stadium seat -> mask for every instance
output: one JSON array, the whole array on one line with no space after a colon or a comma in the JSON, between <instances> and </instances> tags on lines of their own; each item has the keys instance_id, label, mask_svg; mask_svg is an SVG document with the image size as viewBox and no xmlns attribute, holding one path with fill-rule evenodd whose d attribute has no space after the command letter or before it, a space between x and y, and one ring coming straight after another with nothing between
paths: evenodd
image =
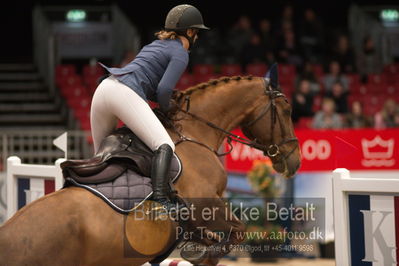
<instances>
[{"instance_id":1,"label":"stadium seat","mask_svg":"<svg viewBox=\"0 0 399 266\"><path fill-rule=\"evenodd\" d=\"M246 65L245 70L245 71L247 75L251 75L260 77L264 77L266 75L267 71L268 68L266 64L262 63L253 63Z\"/></svg>"},{"instance_id":2,"label":"stadium seat","mask_svg":"<svg viewBox=\"0 0 399 266\"><path fill-rule=\"evenodd\" d=\"M193 74L197 76L198 75L206 75L213 74L214 72L214 65L210 64L197 64L193 66Z\"/></svg>"},{"instance_id":3,"label":"stadium seat","mask_svg":"<svg viewBox=\"0 0 399 266\"><path fill-rule=\"evenodd\" d=\"M373 95L366 95L361 98L361 101L363 105L364 113L367 115L373 115L379 111L380 111L384 103L387 98L385 95L381 95L377 96Z\"/></svg>"},{"instance_id":4,"label":"stadium seat","mask_svg":"<svg viewBox=\"0 0 399 266\"><path fill-rule=\"evenodd\" d=\"M283 93L294 92L295 88L295 81L294 79L290 79L279 77L279 80L280 86L282 89Z\"/></svg>"},{"instance_id":5,"label":"stadium seat","mask_svg":"<svg viewBox=\"0 0 399 266\"><path fill-rule=\"evenodd\" d=\"M103 76L100 77L94 76L88 76L86 77L84 82L87 88L87 90L88 94L93 95L96 89L100 82L100 78Z\"/></svg>"},{"instance_id":6,"label":"stadium seat","mask_svg":"<svg viewBox=\"0 0 399 266\"><path fill-rule=\"evenodd\" d=\"M320 95L316 95L314 98L313 102L312 111L315 112L319 111L321 108L323 97Z\"/></svg>"},{"instance_id":7,"label":"stadium seat","mask_svg":"<svg viewBox=\"0 0 399 266\"><path fill-rule=\"evenodd\" d=\"M349 74L346 74L347 79L348 79L350 89L352 87L359 87L361 83L360 81L360 77L359 74L353 73Z\"/></svg>"},{"instance_id":8,"label":"stadium seat","mask_svg":"<svg viewBox=\"0 0 399 266\"><path fill-rule=\"evenodd\" d=\"M79 120L80 126L81 129L84 130L90 131L91 129L90 120ZM90 142L89 138L88 141Z\"/></svg>"},{"instance_id":9,"label":"stadium seat","mask_svg":"<svg viewBox=\"0 0 399 266\"><path fill-rule=\"evenodd\" d=\"M71 74L71 75L61 77L57 79L56 80L56 85L59 87L74 86L81 85L83 84L82 79L79 75L75 74Z\"/></svg>"},{"instance_id":10,"label":"stadium seat","mask_svg":"<svg viewBox=\"0 0 399 266\"><path fill-rule=\"evenodd\" d=\"M195 75L194 78L195 82L198 83L207 82L211 80L212 79L216 79L220 77L220 75L214 74L208 74L204 75Z\"/></svg>"},{"instance_id":11,"label":"stadium seat","mask_svg":"<svg viewBox=\"0 0 399 266\"><path fill-rule=\"evenodd\" d=\"M295 89L294 84L290 82L291 83L286 83L282 82L284 83L280 83L280 87L283 93L284 93L287 98L290 98L293 93L294 93Z\"/></svg>"},{"instance_id":12,"label":"stadium seat","mask_svg":"<svg viewBox=\"0 0 399 266\"><path fill-rule=\"evenodd\" d=\"M195 85L195 80L193 75L187 72L185 72L181 77L176 85L176 89L179 90L184 90L191 86Z\"/></svg>"},{"instance_id":13,"label":"stadium seat","mask_svg":"<svg viewBox=\"0 0 399 266\"><path fill-rule=\"evenodd\" d=\"M295 77L296 73L296 69L294 65L288 64L279 64L278 66L279 70L279 74L282 76L287 77Z\"/></svg>"},{"instance_id":14,"label":"stadium seat","mask_svg":"<svg viewBox=\"0 0 399 266\"><path fill-rule=\"evenodd\" d=\"M221 67L221 72L220 70L221 75L226 76L235 76L244 74L242 72L241 66L238 64L222 64Z\"/></svg>"},{"instance_id":15,"label":"stadium seat","mask_svg":"<svg viewBox=\"0 0 399 266\"><path fill-rule=\"evenodd\" d=\"M352 84L354 85L350 85L350 93L354 95L366 95L368 93L368 89L367 85L363 84Z\"/></svg>"},{"instance_id":16,"label":"stadium seat","mask_svg":"<svg viewBox=\"0 0 399 266\"><path fill-rule=\"evenodd\" d=\"M69 86L61 87L61 93L66 99L75 98L87 97L90 95L88 95L86 87L82 85L77 85L75 86Z\"/></svg>"},{"instance_id":17,"label":"stadium seat","mask_svg":"<svg viewBox=\"0 0 399 266\"><path fill-rule=\"evenodd\" d=\"M398 74L384 73L382 74L386 77L385 78L386 83L392 85L399 84L399 72Z\"/></svg>"},{"instance_id":18,"label":"stadium seat","mask_svg":"<svg viewBox=\"0 0 399 266\"><path fill-rule=\"evenodd\" d=\"M84 65L83 68L83 75L84 77L91 76L101 76L105 74L105 71L103 67L99 65Z\"/></svg>"},{"instance_id":19,"label":"stadium seat","mask_svg":"<svg viewBox=\"0 0 399 266\"><path fill-rule=\"evenodd\" d=\"M391 96L399 95L399 84L391 85L388 84L384 86L384 94Z\"/></svg>"},{"instance_id":20,"label":"stadium seat","mask_svg":"<svg viewBox=\"0 0 399 266\"><path fill-rule=\"evenodd\" d=\"M365 84L361 84L356 86L353 86L350 88L350 92L355 95L372 95L384 93L386 92L386 84L378 84L369 83Z\"/></svg>"},{"instance_id":21,"label":"stadium seat","mask_svg":"<svg viewBox=\"0 0 399 266\"><path fill-rule=\"evenodd\" d=\"M80 107L80 108L75 106L73 109L73 113L75 118L79 121L81 129L84 130L91 130L90 121L90 108L88 107Z\"/></svg>"},{"instance_id":22,"label":"stadium seat","mask_svg":"<svg viewBox=\"0 0 399 266\"><path fill-rule=\"evenodd\" d=\"M284 93L286 97L287 102L290 104L292 104L292 100L293 94L292 92L287 92L289 93Z\"/></svg>"},{"instance_id":23,"label":"stadium seat","mask_svg":"<svg viewBox=\"0 0 399 266\"><path fill-rule=\"evenodd\" d=\"M399 63L393 63L385 65L383 69L383 73L394 75L398 75L399 73Z\"/></svg>"},{"instance_id":24,"label":"stadium seat","mask_svg":"<svg viewBox=\"0 0 399 266\"><path fill-rule=\"evenodd\" d=\"M320 64L313 64L313 71L316 77L316 78L320 80L324 75L324 70L322 65Z\"/></svg>"},{"instance_id":25,"label":"stadium seat","mask_svg":"<svg viewBox=\"0 0 399 266\"><path fill-rule=\"evenodd\" d=\"M371 84L378 84L378 85L382 84L386 84L386 76L381 74L369 74L368 77L368 83Z\"/></svg>"},{"instance_id":26,"label":"stadium seat","mask_svg":"<svg viewBox=\"0 0 399 266\"><path fill-rule=\"evenodd\" d=\"M67 104L74 110L90 109L91 103L91 99L88 97L83 97L85 96L81 97L67 98Z\"/></svg>"},{"instance_id":27,"label":"stadium seat","mask_svg":"<svg viewBox=\"0 0 399 266\"><path fill-rule=\"evenodd\" d=\"M296 69L294 65L284 64L279 64L278 69L279 67L279 81L282 88L287 87L287 89L291 88L294 86L296 75Z\"/></svg>"},{"instance_id":28,"label":"stadium seat","mask_svg":"<svg viewBox=\"0 0 399 266\"><path fill-rule=\"evenodd\" d=\"M118 119L117 128L123 127L121 126L125 126L124 125L123 121L119 120Z\"/></svg>"},{"instance_id":29,"label":"stadium seat","mask_svg":"<svg viewBox=\"0 0 399 266\"><path fill-rule=\"evenodd\" d=\"M159 104L155 102L149 100L148 103L151 109L154 109L159 107Z\"/></svg>"},{"instance_id":30,"label":"stadium seat","mask_svg":"<svg viewBox=\"0 0 399 266\"><path fill-rule=\"evenodd\" d=\"M69 76L75 74L76 74L76 69L75 65L69 64L59 64L61 65L57 65L55 69L55 77L57 78Z\"/></svg>"},{"instance_id":31,"label":"stadium seat","mask_svg":"<svg viewBox=\"0 0 399 266\"><path fill-rule=\"evenodd\" d=\"M83 120L90 120L90 108L77 108L73 110L74 117L80 121Z\"/></svg>"},{"instance_id":32,"label":"stadium seat","mask_svg":"<svg viewBox=\"0 0 399 266\"><path fill-rule=\"evenodd\" d=\"M380 112L380 108L376 105L364 105L364 114L368 116L374 116L379 110Z\"/></svg>"},{"instance_id":33,"label":"stadium seat","mask_svg":"<svg viewBox=\"0 0 399 266\"><path fill-rule=\"evenodd\" d=\"M295 128L300 129L308 129L312 128L312 124L313 118L311 117L301 117L297 123L296 122Z\"/></svg>"},{"instance_id":34,"label":"stadium seat","mask_svg":"<svg viewBox=\"0 0 399 266\"><path fill-rule=\"evenodd\" d=\"M387 83L390 84L398 84L399 82L399 63L395 63L387 65L386 65L383 70L383 74L385 77Z\"/></svg>"},{"instance_id":35,"label":"stadium seat","mask_svg":"<svg viewBox=\"0 0 399 266\"><path fill-rule=\"evenodd\" d=\"M347 100L348 98L348 106L350 111L352 105L354 101L358 101L362 102L361 100L363 99L359 98L359 95L355 94L349 94Z\"/></svg>"}]
</instances>

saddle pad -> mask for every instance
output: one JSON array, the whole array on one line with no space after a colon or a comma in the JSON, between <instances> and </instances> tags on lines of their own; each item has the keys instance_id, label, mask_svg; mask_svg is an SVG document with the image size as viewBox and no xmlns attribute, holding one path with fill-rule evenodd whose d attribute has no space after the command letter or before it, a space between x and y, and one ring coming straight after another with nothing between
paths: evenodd
<instances>
[{"instance_id":1,"label":"saddle pad","mask_svg":"<svg viewBox=\"0 0 399 266\"><path fill-rule=\"evenodd\" d=\"M128 169L112 181L98 184L81 184L69 177L66 177L67 185L71 185L87 189L88 190L105 201L109 205L118 212L125 214L129 213L130 211L152 195L152 189L151 178L140 175L129 169ZM169 178L174 184L182 172L182 165L180 160L176 154L172 159L169 174Z\"/></svg>"}]
</instances>

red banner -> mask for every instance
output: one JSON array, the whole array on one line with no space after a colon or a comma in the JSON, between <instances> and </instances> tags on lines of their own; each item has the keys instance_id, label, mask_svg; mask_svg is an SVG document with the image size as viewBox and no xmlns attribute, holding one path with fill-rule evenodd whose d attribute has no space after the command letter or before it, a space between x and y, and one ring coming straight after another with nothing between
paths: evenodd
<instances>
[{"instance_id":1,"label":"red banner","mask_svg":"<svg viewBox=\"0 0 399 266\"><path fill-rule=\"evenodd\" d=\"M378 130L366 129L364 130L343 130L339 131L331 130L296 130L296 136L298 137L301 149L302 161L300 171L330 171L336 168L346 168L350 170L390 170L399 169L399 129L385 130ZM227 171L246 173L251 168L253 160L264 158L262 152L248 147L239 143L233 143L234 147L233 151L230 155L226 156L225 164ZM244 136L238 129L233 133Z\"/></svg>"}]
</instances>

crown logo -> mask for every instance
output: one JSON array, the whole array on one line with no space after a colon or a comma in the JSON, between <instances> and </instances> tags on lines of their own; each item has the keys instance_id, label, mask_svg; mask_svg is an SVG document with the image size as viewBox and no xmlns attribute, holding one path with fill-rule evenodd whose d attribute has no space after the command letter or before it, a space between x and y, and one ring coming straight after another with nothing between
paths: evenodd
<instances>
[{"instance_id":1,"label":"crown logo","mask_svg":"<svg viewBox=\"0 0 399 266\"><path fill-rule=\"evenodd\" d=\"M373 167L371 166L382 167L384 166L389 167L394 165L395 161L392 157L395 143L393 138L384 140L378 134L374 139L370 140L364 139L361 140L362 148L363 155L365 159L362 160L362 165L366 167Z\"/></svg>"}]
</instances>

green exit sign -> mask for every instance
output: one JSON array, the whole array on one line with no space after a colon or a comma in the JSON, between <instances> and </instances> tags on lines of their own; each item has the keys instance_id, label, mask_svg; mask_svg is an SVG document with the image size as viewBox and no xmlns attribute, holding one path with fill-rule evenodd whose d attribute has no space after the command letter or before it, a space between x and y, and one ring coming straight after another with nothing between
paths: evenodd
<instances>
[{"instance_id":1,"label":"green exit sign","mask_svg":"<svg viewBox=\"0 0 399 266\"><path fill-rule=\"evenodd\" d=\"M399 11L395 9L384 9L380 11L380 18L385 22L398 22L399 20Z\"/></svg>"},{"instance_id":2,"label":"green exit sign","mask_svg":"<svg viewBox=\"0 0 399 266\"><path fill-rule=\"evenodd\" d=\"M66 17L67 21L72 22L81 22L86 20L86 12L85 10L77 9L72 9L74 10L70 10L66 13Z\"/></svg>"}]
</instances>

